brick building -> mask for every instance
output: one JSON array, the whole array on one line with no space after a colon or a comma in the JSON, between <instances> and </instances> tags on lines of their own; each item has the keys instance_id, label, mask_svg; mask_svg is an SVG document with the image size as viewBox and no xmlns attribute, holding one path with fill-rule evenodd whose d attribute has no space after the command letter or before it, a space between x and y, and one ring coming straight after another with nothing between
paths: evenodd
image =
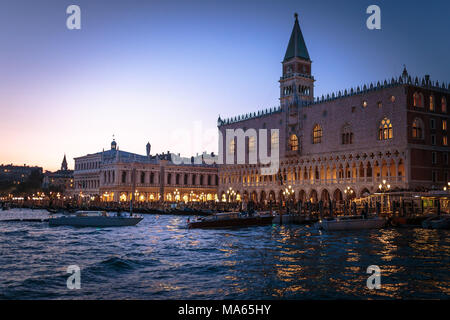
<instances>
[{"instance_id":1,"label":"brick building","mask_svg":"<svg viewBox=\"0 0 450 320\"><path fill-rule=\"evenodd\" d=\"M221 145L223 155L235 158L233 163L219 166L219 198L224 201L229 199L227 191L234 191L237 200L246 198L261 202L285 200L284 190L290 185L295 199L315 201L333 199L338 201L348 197L359 197L382 190L405 190L442 189L449 182L448 170L448 127L449 115L447 105L450 98L450 86L431 80L428 75L420 79L409 75L405 67L402 74L389 80L372 83L314 98L314 80L311 60L296 16L294 26L282 65L282 75L280 79L280 107L226 119L218 118L218 126L223 138ZM257 134L261 128L270 131L266 143L273 148L279 148L279 171L263 175L259 154L256 163L249 163L250 154L259 152L260 142ZM245 164L237 164L237 137L227 141L226 129L242 129L245 133Z\"/></svg>"}]
</instances>

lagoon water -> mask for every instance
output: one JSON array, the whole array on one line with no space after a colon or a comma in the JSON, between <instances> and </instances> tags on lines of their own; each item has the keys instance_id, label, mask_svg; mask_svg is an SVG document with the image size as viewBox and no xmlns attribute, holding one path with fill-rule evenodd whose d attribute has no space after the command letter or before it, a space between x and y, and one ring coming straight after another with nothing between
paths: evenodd
<instances>
[{"instance_id":1,"label":"lagoon water","mask_svg":"<svg viewBox=\"0 0 450 320\"><path fill-rule=\"evenodd\" d=\"M186 230L185 225L187 217L155 215L146 215L143 221L135 227L111 228L90 228L50 227L44 222L5 222L1 220L16 218L33 218L48 217L47 211L12 209L0 213L0 299L401 299L448 299L450 295L450 230L388 229L325 233L308 226L278 225L236 229L206 230ZM69 290L66 285L68 265L78 265L81 269L81 289ZM369 276L366 272L369 265L378 265L381 270L381 289L368 290L366 283Z\"/></svg>"}]
</instances>

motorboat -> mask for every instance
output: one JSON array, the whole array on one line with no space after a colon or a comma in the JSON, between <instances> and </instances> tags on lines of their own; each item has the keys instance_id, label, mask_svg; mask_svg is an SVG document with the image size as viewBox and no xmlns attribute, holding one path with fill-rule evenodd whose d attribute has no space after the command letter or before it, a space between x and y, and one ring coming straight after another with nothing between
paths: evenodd
<instances>
[{"instance_id":1,"label":"motorboat","mask_svg":"<svg viewBox=\"0 0 450 320\"><path fill-rule=\"evenodd\" d=\"M217 213L211 216L203 217L193 221L188 221L187 228L218 228L239 227L254 226L267 225L271 224L274 217L272 214L263 214L255 213L251 214L238 212L226 212L222 213Z\"/></svg>"},{"instance_id":2,"label":"motorboat","mask_svg":"<svg viewBox=\"0 0 450 320\"><path fill-rule=\"evenodd\" d=\"M446 230L450 229L450 215L438 215L431 217L422 222L422 226L423 228L432 229L446 229Z\"/></svg>"},{"instance_id":3,"label":"motorboat","mask_svg":"<svg viewBox=\"0 0 450 320\"><path fill-rule=\"evenodd\" d=\"M74 214L66 215L55 217L50 217L48 220L50 226L63 226L86 227L112 227L129 226L133 226L139 223L144 217L133 214L135 215L127 215L121 214L113 215L109 215L104 211L78 211Z\"/></svg>"},{"instance_id":4,"label":"motorboat","mask_svg":"<svg viewBox=\"0 0 450 320\"><path fill-rule=\"evenodd\" d=\"M321 229L328 231L343 230L349 230L372 229L376 229L384 227L386 223L386 219L379 217L365 218L361 216L341 216L331 219L323 219L316 223L316 228Z\"/></svg>"},{"instance_id":5,"label":"motorboat","mask_svg":"<svg viewBox=\"0 0 450 320\"><path fill-rule=\"evenodd\" d=\"M312 224L318 221L317 217L306 215L299 214L295 213L275 213L274 211L274 218L272 222L272 223L277 224Z\"/></svg>"}]
</instances>

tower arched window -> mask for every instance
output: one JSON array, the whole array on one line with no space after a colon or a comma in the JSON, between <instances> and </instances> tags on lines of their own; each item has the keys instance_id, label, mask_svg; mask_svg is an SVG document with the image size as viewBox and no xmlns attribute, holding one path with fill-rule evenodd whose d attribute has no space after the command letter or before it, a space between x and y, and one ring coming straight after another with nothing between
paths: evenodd
<instances>
[{"instance_id":1,"label":"tower arched window","mask_svg":"<svg viewBox=\"0 0 450 320\"><path fill-rule=\"evenodd\" d=\"M313 139L312 143L315 144L321 143L322 139L322 134L323 134L321 126L318 124L316 124L313 129Z\"/></svg>"},{"instance_id":2,"label":"tower arched window","mask_svg":"<svg viewBox=\"0 0 450 320\"><path fill-rule=\"evenodd\" d=\"M390 119L389 119L385 117L381 122L379 126L378 135L378 139L381 140L385 140L392 139L393 137L393 127L391 122Z\"/></svg>"},{"instance_id":3,"label":"tower arched window","mask_svg":"<svg viewBox=\"0 0 450 320\"><path fill-rule=\"evenodd\" d=\"M299 147L298 137L294 134L293 133L290 137L289 142L289 149L292 151L298 151Z\"/></svg>"},{"instance_id":4,"label":"tower arched window","mask_svg":"<svg viewBox=\"0 0 450 320\"><path fill-rule=\"evenodd\" d=\"M421 119L417 118L415 118L412 125L412 137L416 139L423 139L423 123Z\"/></svg>"}]
</instances>

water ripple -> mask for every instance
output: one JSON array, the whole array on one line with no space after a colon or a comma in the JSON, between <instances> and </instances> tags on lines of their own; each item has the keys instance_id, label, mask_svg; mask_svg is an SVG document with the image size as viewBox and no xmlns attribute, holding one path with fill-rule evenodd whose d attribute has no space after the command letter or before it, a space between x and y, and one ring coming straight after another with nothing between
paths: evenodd
<instances>
[{"instance_id":1,"label":"water ripple","mask_svg":"<svg viewBox=\"0 0 450 320\"><path fill-rule=\"evenodd\" d=\"M450 260L450 231L415 229L388 229L329 233L319 231L307 226L277 225L253 228L218 230L189 230L185 228L185 219L176 216L148 215L138 226L121 228L92 228L50 227L45 223L1 222L15 217L25 218L49 216L45 212L14 209L0 214L0 299L244 299L437 299L450 297L450 273L448 267ZM76 264L81 267L81 290L70 290L66 288L67 266ZM365 270L372 264L381 267L382 287L378 290L369 290L366 285L368 275Z\"/></svg>"}]
</instances>

